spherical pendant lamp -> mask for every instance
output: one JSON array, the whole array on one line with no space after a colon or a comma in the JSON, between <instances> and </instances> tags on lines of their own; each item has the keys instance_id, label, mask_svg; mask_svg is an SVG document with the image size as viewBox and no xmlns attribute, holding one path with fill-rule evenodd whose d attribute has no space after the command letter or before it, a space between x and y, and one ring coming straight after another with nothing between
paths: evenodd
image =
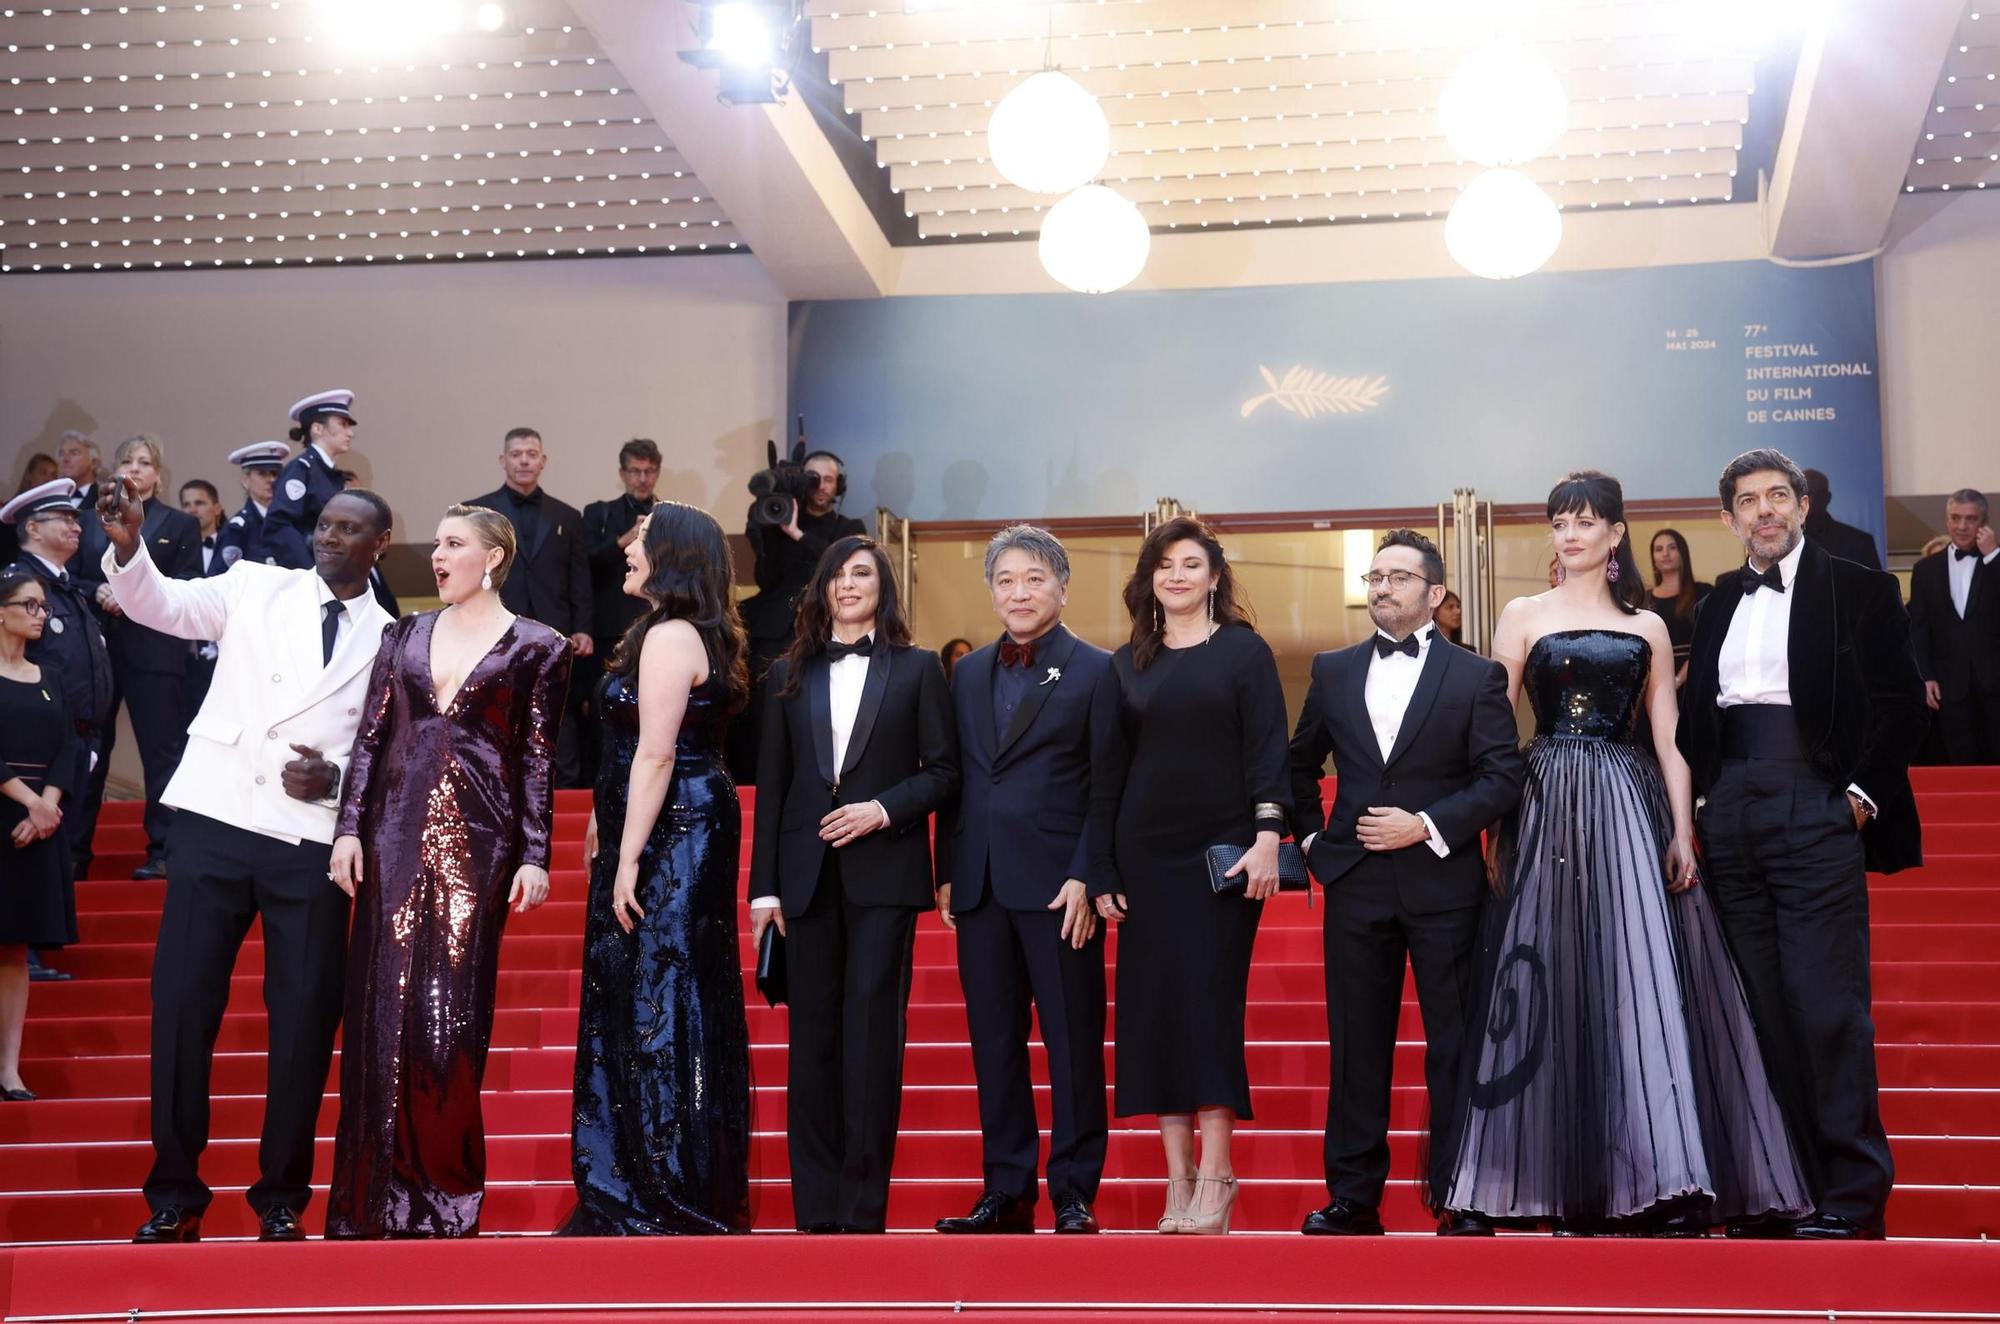
<instances>
[{"instance_id":1,"label":"spherical pendant lamp","mask_svg":"<svg viewBox=\"0 0 2000 1324\"><path fill-rule=\"evenodd\" d=\"M1502 42L1476 50L1464 57L1444 87L1438 108L1447 140L1464 159L1488 165L1518 164L1539 157L1560 135L1567 115L1567 97L1553 68L1543 57L1517 43Z\"/></svg>"},{"instance_id":2,"label":"spherical pendant lamp","mask_svg":"<svg viewBox=\"0 0 2000 1324\"><path fill-rule=\"evenodd\" d=\"M1561 213L1549 195L1520 171L1494 168L1479 175L1461 194L1447 216L1444 241L1452 257L1473 274L1492 279L1508 279L1531 273L1545 264L1559 246L1562 230Z\"/></svg>"},{"instance_id":3,"label":"spherical pendant lamp","mask_svg":"<svg viewBox=\"0 0 2000 1324\"><path fill-rule=\"evenodd\" d=\"M1093 180L1110 154L1109 121L1094 95L1069 76L1058 71L1046 71L1029 77L1010 91L993 111L988 130L988 154L1003 177L1018 187L1037 193L1064 194Z\"/></svg>"},{"instance_id":4,"label":"spherical pendant lamp","mask_svg":"<svg viewBox=\"0 0 2000 1324\"><path fill-rule=\"evenodd\" d=\"M1108 187L1093 184L1077 189L1056 203L1046 214L1040 233L1038 251L1045 270L1062 285L1082 293L1100 293L1119 289L1132 281L1144 267L1150 250L1150 230L1135 204Z\"/></svg>"}]
</instances>

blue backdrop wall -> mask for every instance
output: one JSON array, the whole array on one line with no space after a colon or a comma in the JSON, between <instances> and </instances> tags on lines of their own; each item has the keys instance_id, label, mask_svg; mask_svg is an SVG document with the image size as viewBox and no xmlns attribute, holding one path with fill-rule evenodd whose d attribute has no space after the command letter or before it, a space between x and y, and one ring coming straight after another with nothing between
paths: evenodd
<instances>
[{"instance_id":1,"label":"blue backdrop wall","mask_svg":"<svg viewBox=\"0 0 2000 1324\"><path fill-rule=\"evenodd\" d=\"M1629 499L1711 494L1721 465L1740 450L1771 444L1830 475L1836 515L1882 536L1882 460L1872 265L1803 270L1751 262L1539 275L1513 282L1455 279L1125 294L974 296L793 303L790 310L790 392L812 443L840 453L850 468L850 511L885 505L915 520L1133 514L1165 495L1215 514L1429 505L1466 485L1499 502L1537 501L1567 469L1599 466L1623 479Z\"/></svg>"}]
</instances>

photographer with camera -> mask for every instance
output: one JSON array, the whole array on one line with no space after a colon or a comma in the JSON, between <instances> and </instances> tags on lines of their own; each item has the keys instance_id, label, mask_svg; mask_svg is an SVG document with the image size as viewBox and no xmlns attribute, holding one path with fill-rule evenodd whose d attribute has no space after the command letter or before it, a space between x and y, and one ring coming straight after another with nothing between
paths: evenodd
<instances>
[{"instance_id":1,"label":"photographer with camera","mask_svg":"<svg viewBox=\"0 0 2000 1324\"><path fill-rule=\"evenodd\" d=\"M752 476L749 489L757 499L750 508L746 534L754 556L754 576L758 591L739 605L749 639L752 695L749 707L733 724L728 740L728 764L740 784L755 779L765 674L774 660L786 652L793 640L796 602L825 549L840 538L867 532L861 520L841 514L838 506L846 491L844 467L840 458L827 450L806 451L802 430L788 457L781 459L775 443L768 444L768 468Z\"/></svg>"}]
</instances>

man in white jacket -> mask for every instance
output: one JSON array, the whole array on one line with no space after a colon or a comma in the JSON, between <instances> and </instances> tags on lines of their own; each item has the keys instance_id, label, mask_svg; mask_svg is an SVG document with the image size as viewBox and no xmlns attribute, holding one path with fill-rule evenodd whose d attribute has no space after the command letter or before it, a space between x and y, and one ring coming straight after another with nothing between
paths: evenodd
<instances>
[{"instance_id":1,"label":"man in white jacket","mask_svg":"<svg viewBox=\"0 0 2000 1324\"><path fill-rule=\"evenodd\" d=\"M264 1241L302 1240L299 1216L309 1200L315 1126L341 1012L350 897L331 882L329 858L340 791L382 631L391 621L369 590L370 570L391 539L391 512L373 492L350 490L326 503L313 534L314 570L286 569L242 561L220 576L174 581L155 568L140 537L143 509L122 484L111 484L96 507L110 543L102 563L124 617L167 634L217 643L213 684L188 729L187 750L162 799L178 813L168 843L168 884L152 974L151 1126L155 1160L144 1190L152 1214L133 1239L142 1243L195 1241L212 1194L197 1168L208 1138L210 1067L240 945L253 918L262 917L265 952L264 995L269 1024L267 1103L259 1151L260 1180L247 1191Z\"/></svg>"}]
</instances>

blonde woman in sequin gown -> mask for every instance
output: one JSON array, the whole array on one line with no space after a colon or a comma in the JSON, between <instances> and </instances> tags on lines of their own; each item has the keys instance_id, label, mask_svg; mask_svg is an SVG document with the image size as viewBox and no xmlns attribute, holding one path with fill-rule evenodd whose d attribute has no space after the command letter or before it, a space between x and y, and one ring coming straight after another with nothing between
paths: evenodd
<instances>
[{"instance_id":1,"label":"blonde woman in sequin gown","mask_svg":"<svg viewBox=\"0 0 2000 1324\"><path fill-rule=\"evenodd\" d=\"M503 515L476 507L452 507L439 526L432 563L445 609L402 619L383 633L340 813L330 872L356 899L347 971L339 1121L327 1221L328 1238L444 1237L476 1234L483 1200L485 1159L480 1092L492 1024L500 942L508 909L530 910L546 899L553 802L551 767L572 662L568 642L548 627L508 614L495 593L514 560L514 531Z\"/></svg>"}]
</instances>

